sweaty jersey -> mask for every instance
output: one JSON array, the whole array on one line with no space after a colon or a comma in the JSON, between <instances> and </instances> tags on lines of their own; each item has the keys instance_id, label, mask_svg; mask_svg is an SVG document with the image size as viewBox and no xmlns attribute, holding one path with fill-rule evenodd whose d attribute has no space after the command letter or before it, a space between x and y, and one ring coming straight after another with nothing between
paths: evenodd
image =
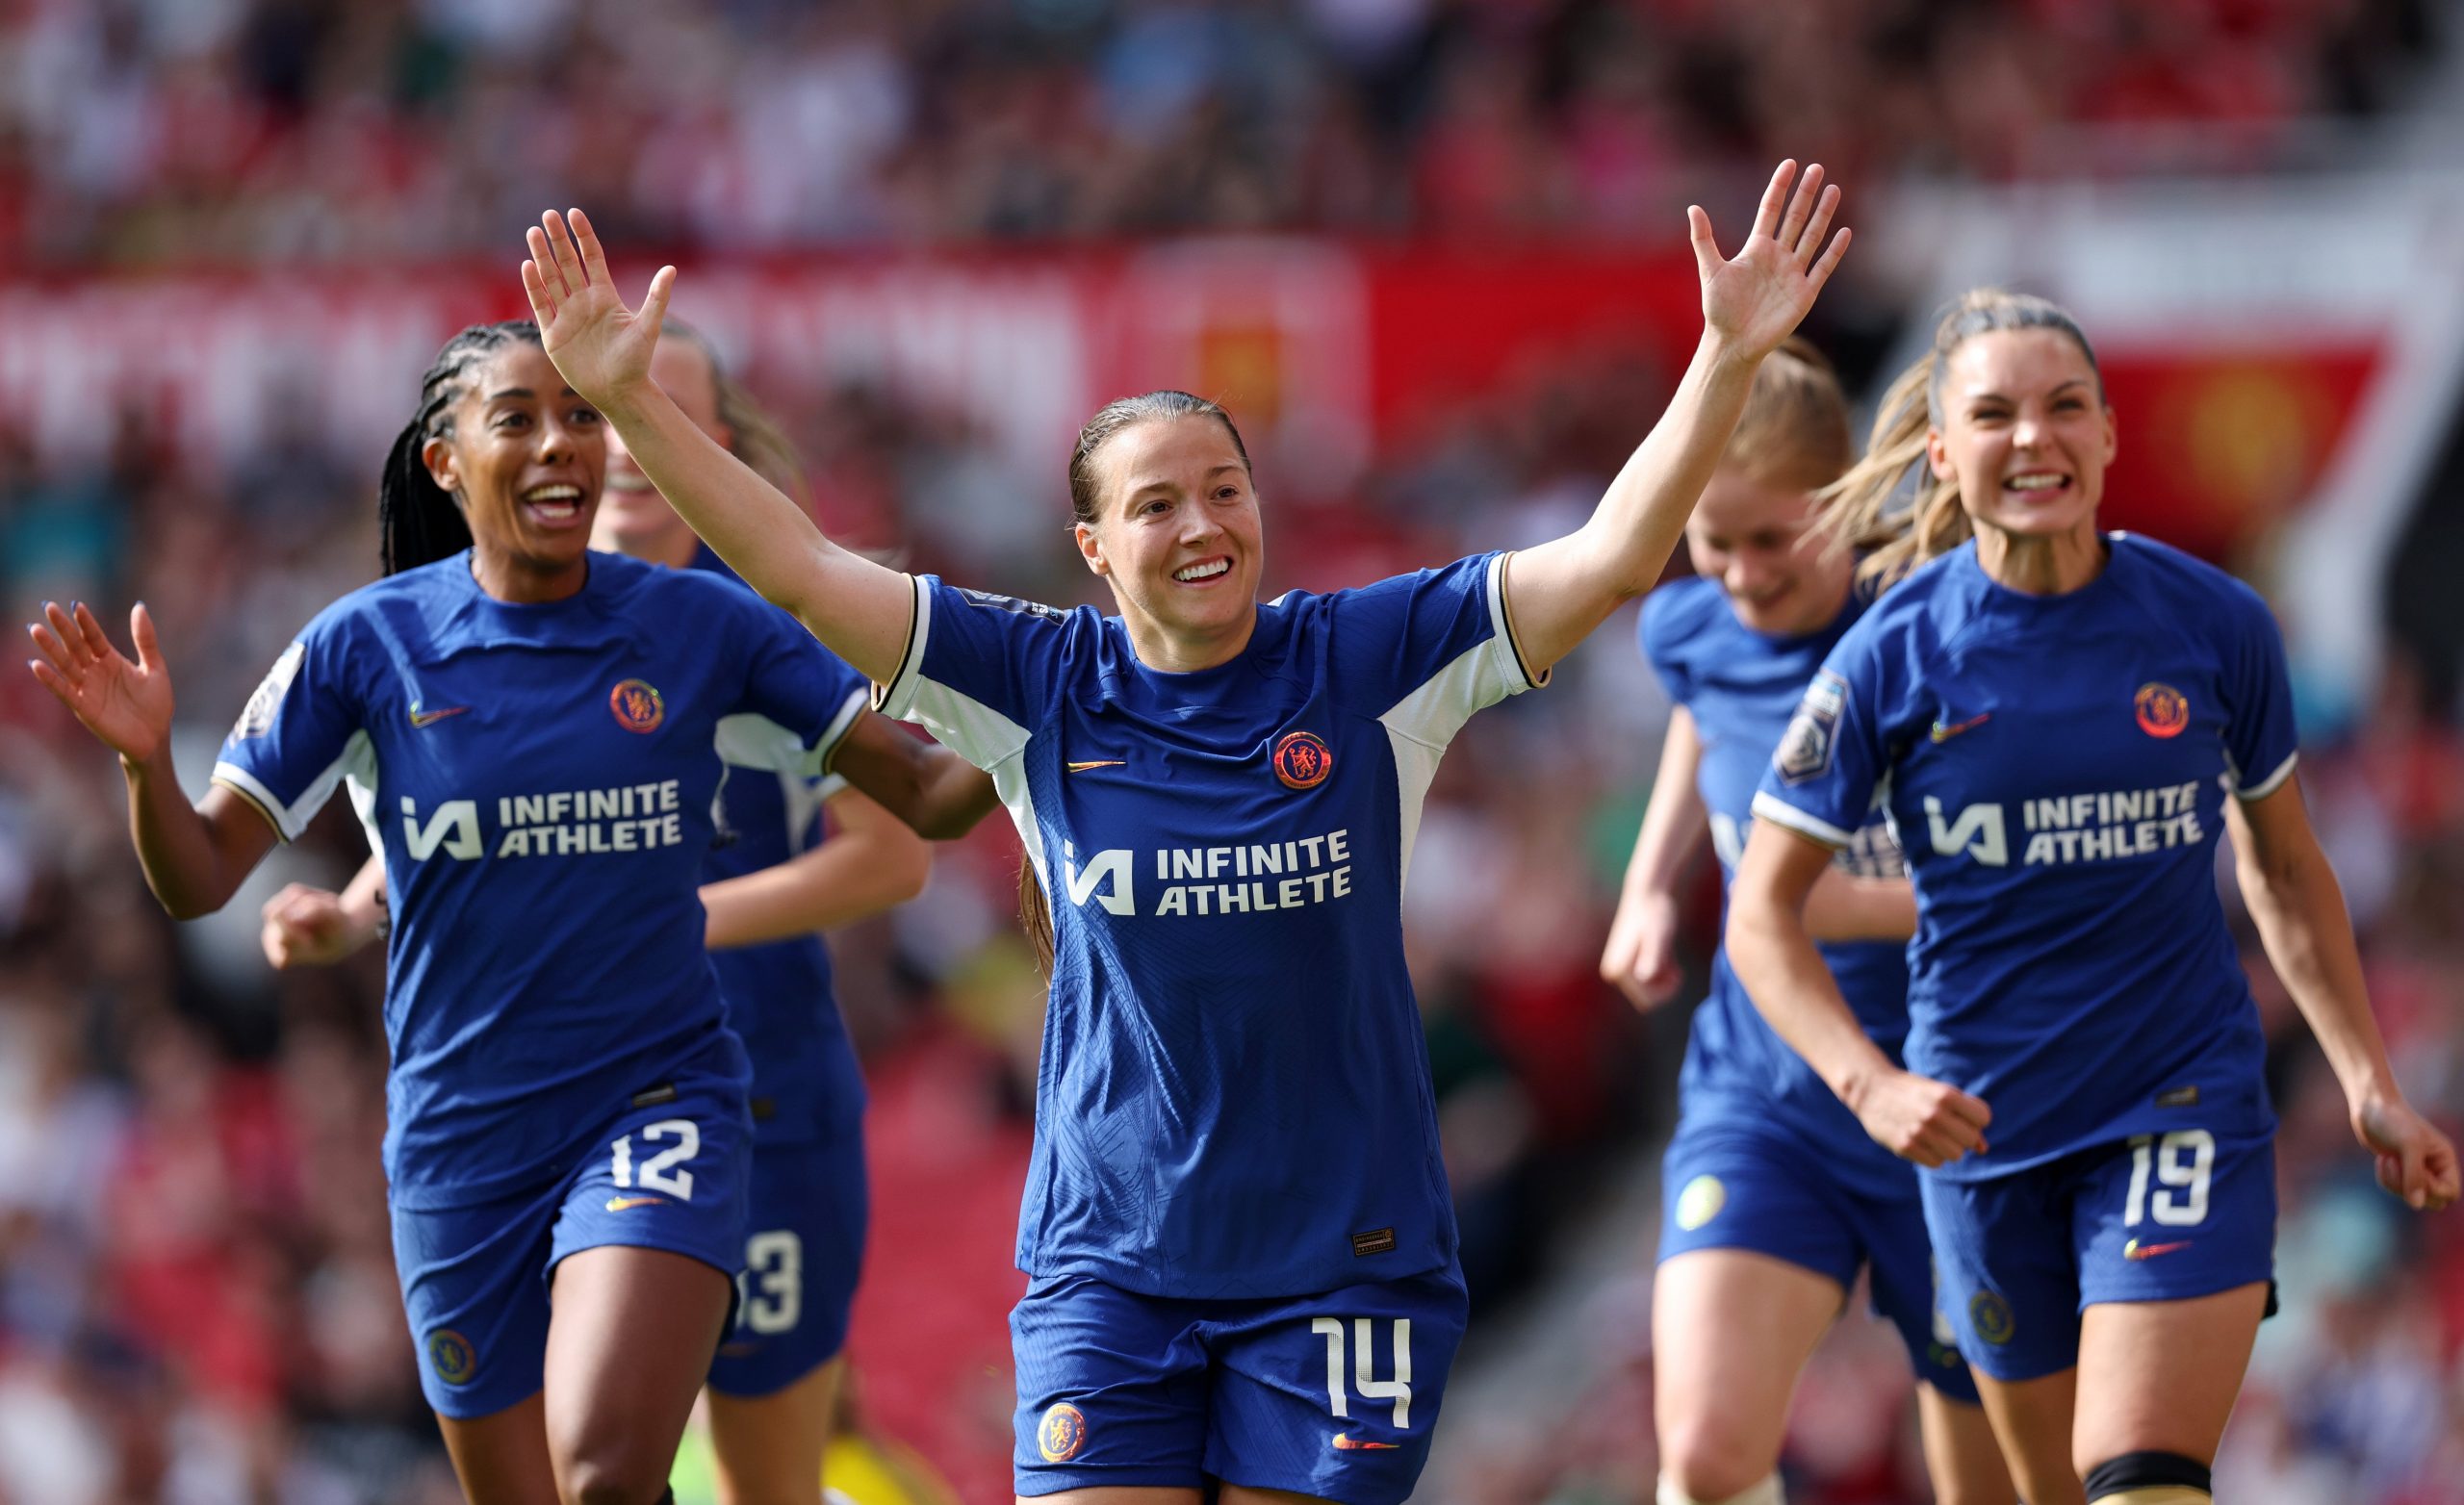
<instances>
[{"instance_id":1,"label":"sweaty jersey","mask_svg":"<svg viewBox=\"0 0 2464 1505\"><path fill-rule=\"evenodd\" d=\"M726 1032L697 890L712 843L722 762L817 775L864 704L865 684L783 614L735 585L596 552L583 590L559 602L500 602L477 587L467 551L351 592L318 616L276 663L224 743L213 778L256 804L286 840L295 837L343 780L384 863L392 917L385 1012L391 1058L385 1162L398 1207L444 1207L489 1200L556 1172L573 1146L638 1093L657 1092L671 1064Z\"/></svg>"},{"instance_id":2,"label":"sweaty jersey","mask_svg":"<svg viewBox=\"0 0 2464 1505\"><path fill-rule=\"evenodd\" d=\"M2297 743L2281 640L2270 611L2251 590L2216 569L2148 540L2112 534L2106 569L2082 590L2046 598L2009 590L1988 578L1970 545L1920 570L1886 594L1840 641L1809 689L1755 801L1756 814L1835 847L1881 805L1904 845L1918 901L1919 930L1911 952L1909 1068L1981 1096L1992 1111L1989 1154L1961 1159L1938 1173L1954 1179L1990 1179L2088 1146L2178 1126L2184 1109L2201 1107L2201 1127L2269 1131L2260 1024L2222 913L2214 869L2225 798L2260 799L2292 776Z\"/></svg>"},{"instance_id":3,"label":"sweaty jersey","mask_svg":"<svg viewBox=\"0 0 2464 1505\"><path fill-rule=\"evenodd\" d=\"M1056 959L1039 1074L1037 1124L1016 1258L1037 1278L1080 1274L1163 1297L1281 1297L1407 1276L1449 1264L1456 1246L1421 1025L1405 966L1399 900L1423 802L1444 749L1472 713L1531 684L1504 623L1503 556L1490 555L1331 595L1293 594L1259 607L1252 639L1231 662L1189 674L1156 672L1139 661L1122 624L1087 607L1065 612L917 578L911 641L882 703L988 771L1023 837L1053 916Z\"/></svg>"},{"instance_id":4,"label":"sweaty jersey","mask_svg":"<svg viewBox=\"0 0 2464 1505\"><path fill-rule=\"evenodd\" d=\"M1726 897L1751 822L1755 792L1805 688L1827 653L1865 608L1854 592L1833 623L1810 634L1775 638L1743 625L1717 581L1699 577L1671 583L1646 598L1639 631L1643 651L1675 701L1690 712L1702 745L1696 783L1707 813ZM1693 1017L1681 1083L1683 1110L1688 1123L1737 1122L1782 1126L1820 1150L1829 1168L1861 1189L1902 1196L1910 1191L1908 1163L1874 1142L1823 1081L1765 1023L1731 968L1724 945L1713 957L1709 992ZM1906 948L1894 942L1826 944L1820 950L1863 1030L1895 1060L1908 1029ZM1860 877L1899 877L1906 872L1896 842L1879 813L1860 826L1837 862Z\"/></svg>"},{"instance_id":5,"label":"sweaty jersey","mask_svg":"<svg viewBox=\"0 0 2464 1505\"><path fill-rule=\"evenodd\" d=\"M820 935L808 934L761 945L711 951L710 956L733 1025L751 1058L753 1111L757 1143L802 1142L844 1131L860 1119L866 1097L860 1068L834 998L831 957ZM836 778L816 780L798 767L729 769L721 785L715 815L719 830L702 878L710 882L759 872L803 854L822 838L822 804L839 787ZM744 587L740 578L706 545L701 545L691 566Z\"/></svg>"}]
</instances>

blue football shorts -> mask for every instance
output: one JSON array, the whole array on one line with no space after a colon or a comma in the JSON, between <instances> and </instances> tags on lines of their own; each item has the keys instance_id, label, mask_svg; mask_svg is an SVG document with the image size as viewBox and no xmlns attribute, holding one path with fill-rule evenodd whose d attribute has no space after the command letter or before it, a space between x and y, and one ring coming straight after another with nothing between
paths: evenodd
<instances>
[{"instance_id":1,"label":"blue football shorts","mask_svg":"<svg viewBox=\"0 0 2464 1505\"><path fill-rule=\"evenodd\" d=\"M1300 1297L1248 1301L1148 1297L1084 1275L1035 1280L1011 1316L1016 1372L1015 1491L1026 1497L1096 1487L1143 1486L1202 1489L1209 1478L1247 1487L1288 1491L1357 1505L1400 1505L1410 1494L1426 1459L1447 1378L1464 1332L1469 1306L1459 1270L1450 1268Z\"/></svg>"},{"instance_id":2,"label":"blue football shorts","mask_svg":"<svg viewBox=\"0 0 2464 1505\"><path fill-rule=\"evenodd\" d=\"M733 1276L746 1249L746 1189L752 1162L752 1129L741 1078L709 1068L714 1053L617 1101L621 1111L587 1137L565 1172L529 1190L465 1207L392 1210L392 1231L402 1295L427 1402L442 1416L464 1420L493 1414L526 1398L542 1387L552 1273L562 1259L585 1249L613 1245L663 1249L697 1259Z\"/></svg>"},{"instance_id":3,"label":"blue football shorts","mask_svg":"<svg viewBox=\"0 0 2464 1505\"><path fill-rule=\"evenodd\" d=\"M1662 1261L1696 1250L1730 1249L1757 1253L1806 1268L1852 1290L1861 1268L1870 1268L1872 1310L1896 1327L1917 1379L1954 1399L1975 1405L1979 1396L1940 1300L1914 1165L1909 1163L1899 1195L1878 1195L1836 1175L1817 1148L1784 1131L1738 1123L1701 1124L1681 1123L1663 1159L1663 1202L1658 1258Z\"/></svg>"},{"instance_id":4,"label":"blue football shorts","mask_svg":"<svg viewBox=\"0 0 2464 1505\"><path fill-rule=\"evenodd\" d=\"M1970 1365L1998 1381L2023 1381L2071 1368L2077 1362L2081 1313L2092 1303L2188 1300L2272 1280L2276 1201L2272 1135L2221 1135L2199 1127L2102 1145L2007 1175L1980 1181L1952 1181L1932 1173L1921 1177L1925 1215L1937 1254L1945 1303Z\"/></svg>"},{"instance_id":5,"label":"blue football shorts","mask_svg":"<svg viewBox=\"0 0 2464 1505\"><path fill-rule=\"evenodd\" d=\"M754 1152L749 1217L735 1322L710 1368L711 1389L731 1396L758 1397L784 1390L837 1355L845 1344L865 1243L869 1205L862 1128L860 1120L816 1141L757 1144Z\"/></svg>"}]
</instances>

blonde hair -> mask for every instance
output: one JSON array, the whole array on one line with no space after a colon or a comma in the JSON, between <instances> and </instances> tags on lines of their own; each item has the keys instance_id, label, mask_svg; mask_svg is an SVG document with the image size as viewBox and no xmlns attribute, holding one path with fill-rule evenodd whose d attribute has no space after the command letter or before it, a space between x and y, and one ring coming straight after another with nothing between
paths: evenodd
<instances>
[{"instance_id":1,"label":"blonde hair","mask_svg":"<svg viewBox=\"0 0 2464 1505\"><path fill-rule=\"evenodd\" d=\"M2045 329L2064 335L2079 348L2101 386L2101 372L2092 344L2070 313L2045 298L1990 288L1972 290L1948 306L1937 323L1930 350L1892 382L1878 405L1864 457L1818 494L1817 526L1838 547L1860 550L1859 579L1885 589L1918 566L1964 545L1974 532L1956 481L1938 480L1930 472L1927 436L1941 425L1940 384L1950 357L1967 341L1989 332Z\"/></svg>"},{"instance_id":2,"label":"blonde hair","mask_svg":"<svg viewBox=\"0 0 2464 1505\"><path fill-rule=\"evenodd\" d=\"M1720 464L1757 485L1783 491L1814 491L1837 480L1855 458L1847 404L1834 367L1810 342L1791 336L1762 363Z\"/></svg>"},{"instance_id":3,"label":"blonde hair","mask_svg":"<svg viewBox=\"0 0 2464 1505\"><path fill-rule=\"evenodd\" d=\"M730 371L706 334L672 316L661 322L661 336L678 338L704 355L711 370L718 417L731 432L731 452L808 512L811 511L811 498L802 458L781 425Z\"/></svg>"}]
</instances>

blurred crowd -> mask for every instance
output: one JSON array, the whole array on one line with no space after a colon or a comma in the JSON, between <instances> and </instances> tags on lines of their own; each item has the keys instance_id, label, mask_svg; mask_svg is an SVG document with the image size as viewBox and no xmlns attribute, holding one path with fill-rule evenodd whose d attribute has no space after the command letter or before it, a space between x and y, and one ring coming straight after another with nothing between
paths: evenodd
<instances>
[{"instance_id":1,"label":"blurred crowd","mask_svg":"<svg viewBox=\"0 0 2464 1505\"><path fill-rule=\"evenodd\" d=\"M2307 119L2368 115L2401 97L2439 10L2433 0L8 0L0 5L0 258L43 267L489 254L542 203L584 203L623 244L733 250L855 242L923 243L1287 228L1483 236L1656 233L1691 196L1784 155L1819 158L1862 185L1918 173L1995 180L2035 170L2064 126L2203 126L2202 166L2269 161L2275 136Z\"/></svg>"}]
</instances>

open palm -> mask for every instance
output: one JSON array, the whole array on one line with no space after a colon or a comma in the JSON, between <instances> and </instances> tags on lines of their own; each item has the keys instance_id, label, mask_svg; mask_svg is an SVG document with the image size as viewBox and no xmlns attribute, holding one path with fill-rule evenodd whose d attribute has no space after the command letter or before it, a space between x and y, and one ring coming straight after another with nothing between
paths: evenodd
<instances>
[{"instance_id":1,"label":"open palm","mask_svg":"<svg viewBox=\"0 0 2464 1505\"><path fill-rule=\"evenodd\" d=\"M1707 328L1750 356L1760 357L1775 348L1794 330L1845 253L1852 233L1842 227L1825 248L1823 240L1840 197L1839 189L1825 185L1822 166L1810 165L1790 191L1798 166L1792 159L1780 164L1759 204L1753 227L1734 259L1722 258L1707 215L1699 207L1688 206L1690 239L1697 259Z\"/></svg>"},{"instance_id":2,"label":"open palm","mask_svg":"<svg viewBox=\"0 0 2464 1505\"><path fill-rule=\"evenodd\" d=\"M615 291L601 244L585 215L577 208L568 220L552 210L526 235L530 256L522 266L523 280L550 359L578 394L595 405L604 405L646 379L676 275L674 267L663 267L653 278L639 311L629 309Z\"/></svg>"},{"instance_id":3,"label":"open palm","mask_svg":"<svg viewBox=\"0 0 2464 1505\"><path fill-rule=\"evenodd\" d=\"M45 622L30 625L29 633L43 657L30 664L36 676L103 743L136 763L153 758L168 738L174 704L167 666L162 658L150 617L141 603L131 612L131 626L139 657L134 663L111 644L90 610L80 602L69 612L55 602L45 603Z\"/></svg>"}]
</instances>

